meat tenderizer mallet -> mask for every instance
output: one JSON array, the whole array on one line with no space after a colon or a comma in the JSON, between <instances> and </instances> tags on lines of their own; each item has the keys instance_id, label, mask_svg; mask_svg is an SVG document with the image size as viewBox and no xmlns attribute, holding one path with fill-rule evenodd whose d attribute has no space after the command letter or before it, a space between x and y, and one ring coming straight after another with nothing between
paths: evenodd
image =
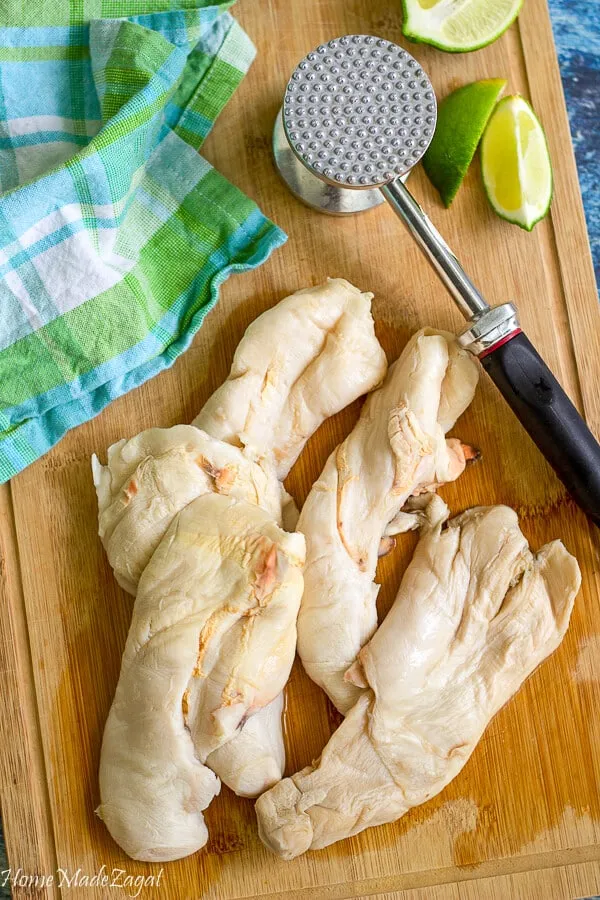
<instances>
[{"instance_id":1,"label":"meat tenderizer mallet","mask_svg":"<svg viewBox=\"0 0 600 900\"><path fill-rule=\"evenodd\" d=\"M354 213L387 201L409 230L469 323L459 337L460 345L476 355L520 421L580 507L600 526L600 446L578 412L520 327L516 309L512 302L490 307L403 182L412 167L422 158L434 134L437 111L435 95L430 80L416 59L399 46L370 35L347 35L327 42L306 55L290 78L273 136L276 167L294 194L312 207L334 214Z\"/></svg>"}]
</instances>

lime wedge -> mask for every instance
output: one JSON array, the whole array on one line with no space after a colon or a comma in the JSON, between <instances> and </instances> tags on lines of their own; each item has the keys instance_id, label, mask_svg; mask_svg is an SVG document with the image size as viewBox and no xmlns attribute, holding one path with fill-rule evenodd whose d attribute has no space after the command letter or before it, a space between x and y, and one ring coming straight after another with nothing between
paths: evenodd
<instances>
[{"instance_id":1,"label":"lime wedge","mask_svg":"<svg viewBox=\"0 0 600 900\"><path fill-rule=\"evenodd\" d=\"M510 26L517 16L521 8L523 0L402 0L404 16L402 30L404 35L410 40L421 43L427 43L449 52L465 52L479 49L493 42Z\"/></svg>"},{"instance_id":2,"label":"lime wedge","mask_svg":"<svg viewBox=\"0 0 600 900\"><path fill-rule=\"evenodd\" d=\"M491 205L499 216L529 231L545 216L551 203L553 186L552 169L545 133L529 104L521 96L515 95L502 99L490 118L481 142L481 165L483 182Z\"/></svg>"},{"instance_id":3,"label":"lime wedge","mask_svg":"<svg viewBox=\"0 0 600 900\"><path fill-rule=\"evenodd\" d=\"M429 178L438 191L446 207L449 207L456 194L473 158L489 118L506 84L505 79L488 79L466 85L456 90L442 100L439 106L437 124L433 139L423 158L423 166Z\"/></svg>"}]
</instances>

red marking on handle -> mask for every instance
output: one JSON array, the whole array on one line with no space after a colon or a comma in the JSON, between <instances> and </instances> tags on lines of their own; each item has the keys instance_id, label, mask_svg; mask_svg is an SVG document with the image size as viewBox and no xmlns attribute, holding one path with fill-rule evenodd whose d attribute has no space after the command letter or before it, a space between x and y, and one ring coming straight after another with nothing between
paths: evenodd
<instances>
[{"instance_id":1,"label":"red marking on handle","mask_svg":"<svg viewBox=\"0 0 600 900\"><path fill-rule=\"evenodd\" d=\"M522 332L522 328L516 328L516 329L490 347L483 351L478 357L480 360L487 356L512 339Z\"/></svg>"}]
</instances>

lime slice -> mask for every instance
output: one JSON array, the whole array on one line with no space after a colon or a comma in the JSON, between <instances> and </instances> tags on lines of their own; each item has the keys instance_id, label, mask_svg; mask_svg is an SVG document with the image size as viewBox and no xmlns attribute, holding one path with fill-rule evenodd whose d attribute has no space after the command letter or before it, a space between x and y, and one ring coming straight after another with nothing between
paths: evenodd
<instances>
[{"instance_id":1,"label":"lime slice","mask_svg":"<svg viewBox=\"0 0 600 900\"><path fill-rule=\"evenodd\" d=\"M523 0L402 0L404 16L402 30L404 35L412 41L430 44L448 52L465 52L479 49L493 42L510 26L517 16L521 8Z\"/></svg>"},{"instance_id":2,"label":"lime slice","mask_svg":"<svg viewBox=\"0 0 600 900\"><path fill-rule=\"evenodd\" d=\"M483 181L490 203L499 216L530 231L539 220L545 216L551 203L553 186L552 169L545 133L529 104L521 96L515 95L505 98L498 104L487 125L481 143L481 164Z\"/></svg>"},{"instance_id":3,"label":"lime slice","mask_svg":"<svg viewBox=\"0 0 600 900\"><path fill-rule=\"evenodd\" d=\"M437 124L433 139L423 158L423 166L429 178L438 191L446 207L449 207L456 194L473 158L489 118L506 84L505 79L488 79L466 85L456 90L446 97L439 105Z\"/></svg>"}]
</instances>

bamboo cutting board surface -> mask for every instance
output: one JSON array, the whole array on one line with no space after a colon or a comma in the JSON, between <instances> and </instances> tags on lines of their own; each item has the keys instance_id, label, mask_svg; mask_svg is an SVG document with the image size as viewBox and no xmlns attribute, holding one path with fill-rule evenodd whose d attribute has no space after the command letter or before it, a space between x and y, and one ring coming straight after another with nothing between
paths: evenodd
<instances>
[{"instance_id":1,"label":"bamboo cutting board surface","mask_svg":"<svg viewBox=\"0 0 600 900\"><path fill-rule=\"evenodd\" d=\"M96 504L89 462L92 453L150 426L188 422L228 372L235 346L255 316L295 289L340 275L373 292L378 334L391 360L397 356L410 333L425 324L457 330L462 323L450 300L390 209L383 208L346 220L323 217L299 205L277 179L270 158L271 130L289 73L310 48L341 33L368 32L401 43L399 0L244 0L236 13L258 46L258 60L206 143L206 157L245 191L289 234L289 242L259 271L230 279L192 347L174 368L110 406L100 417L68 435L53 451L0 490L0 664L4 702L0 726L1 799L9 862L26 873L93 872L118 867L130 874L158 874L160 867L129 861L93 814L98 801L97 770L102 731L115 688L132 602L115 584L96 533ZM533 547L560 536L581 563L583 584L565 642L493 721L465 770L441 795L395 823L286 864L267 853L258 840L252 803L236 798L225 788L207 812L210 843L194 857L165 865L159 887L142 889L143 897L221 900L262 896L324 900L370 896L381 899L569 898L596 893L600 884L600 618L599 533L587 523L486 378L455 433L482 448L483 460L442 493L455 513L474 504L506 503L516 508ZM420 170L411 177L411 187L492 304L515 299L525 328L598 434L600 430L600 333L594 281L564 103L545 0L527 0L519 20L497 43L479 52L455 56L408 44L430 74L439 98L461 84L483 77L501 76L532 102L547 130L556 179L553 213L529 235L497 219L488 207L475 162L450 212L444 210ZM296 664L286 696L287 772L294 772L317 756L338 720L323 696ZM357 404L321 427L289 479L289 489L301 503L333 447L348 432L358 413ZM407 534L380 567L382 613L389 607L416 539ZM76 898L115 896L108 889L79 887L61 893ZM37 895L60 896L53 885Z\"/></svg>"}]
</instances>

